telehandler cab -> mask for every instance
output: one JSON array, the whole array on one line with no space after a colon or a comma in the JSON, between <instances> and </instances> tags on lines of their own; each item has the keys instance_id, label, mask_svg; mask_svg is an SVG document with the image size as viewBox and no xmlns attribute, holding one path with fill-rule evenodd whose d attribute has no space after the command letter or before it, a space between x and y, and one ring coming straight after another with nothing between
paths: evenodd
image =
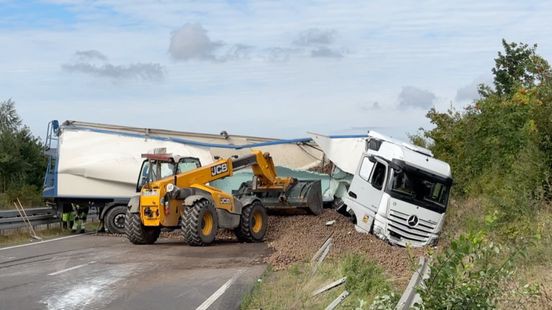
<instances>
[{"instance_id":1,"label":"telehandler cab","mask_svg":"<svg viewBox=\"0 0 552 310\"><path fill-rule=\"evenodd\" d=\"M211 164L202 167L197 158L172 156L171 154L142 154L144 158L136 190L141 193L130 200L125 223L125 232L129 240L135 244L153 244L158 238L162 228L176 229L180 226L186 242L193 246L203 246L213 242L219 228L232 230L241 242L257 242L262 241L266 233L268 225L267 213L265 205L272 207L293 207L306 208L318 215L322 209L321 181L300 181L290 177L278 177L271 156L260 151L253 151L248 156L220 159ZM208 185L209 182L231 176L235 171L251 166L254 175L252 181L243 183L235 196Z\"/></svg>"}]
</instances>

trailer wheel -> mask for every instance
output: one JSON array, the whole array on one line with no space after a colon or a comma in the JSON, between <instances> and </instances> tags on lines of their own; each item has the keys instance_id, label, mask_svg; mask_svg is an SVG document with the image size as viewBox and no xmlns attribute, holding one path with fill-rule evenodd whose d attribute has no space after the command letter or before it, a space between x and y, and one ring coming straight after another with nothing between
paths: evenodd
<instances>
[{"instance_id":1,"label":"trailer wheel","mask_svg":"<svg viewBox=\"0 0 552 310\"><path fill-rule=\"evenodd\" d=\"M239 240L243 242L259 242L263 241L267 231L268 225L268 218L266 209L260 201L255 201L250 204L243 207L241 216L240 221L240 225L233 231Z\"/></svg>"},{"instance_id":2,"label":"trailer wheel","mask_svg":"<svg viewBox=\"0 0 552 310\"><path fill-rule=\"evenodd\" d=\"M126 214L125 225L125 233L129 241L134 244L153 244L158 238L160 234L160 227L149 227L142 225L139 213L131 213L128 210Z\"/></svg>"},{"instance_id":3,"label":"trailer wheel","mask_svg":"<svg viewBox=\"0 0 552 310\"><path fill-rule=\"evenodd\" d=\"M188 245L195 246L202 246L210 244L214 241L218 227L218 220L215 208L211 201L204 199L196 201L192 206L185 206L181 225L184 238Z\"/></svg>"},{"instance_id":4,"label":"trailer wheel","mask_svg":"<svg viewBox=\"0 0 552 310\"><path fill-rule=\"evenodd\" d=\"M128 206L118 205L108 210L104 218L104 222L105 226L110 233L119 234L125 234L125 219Z\"/></svg>"}]
</instances>

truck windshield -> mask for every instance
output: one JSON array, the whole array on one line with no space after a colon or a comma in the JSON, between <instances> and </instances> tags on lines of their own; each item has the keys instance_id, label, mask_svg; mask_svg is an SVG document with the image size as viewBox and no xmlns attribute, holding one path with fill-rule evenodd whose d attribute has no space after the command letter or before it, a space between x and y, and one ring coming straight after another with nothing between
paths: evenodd
<instances>
[{"instance_id":1,"label":"truck windshield","mask_svg":"<svg viewBox=\"0 0 552 310\"><path fill-rule=\"evenodd\" d=\"M410 202L435 211L441 213L445 211L448 200L449 186L442 181L429 175L424 174L413 171L407 171L403 170L397 171L392 169L393 172L389 182L390 194L396 198Z\"/></svg>"}]
</instances>

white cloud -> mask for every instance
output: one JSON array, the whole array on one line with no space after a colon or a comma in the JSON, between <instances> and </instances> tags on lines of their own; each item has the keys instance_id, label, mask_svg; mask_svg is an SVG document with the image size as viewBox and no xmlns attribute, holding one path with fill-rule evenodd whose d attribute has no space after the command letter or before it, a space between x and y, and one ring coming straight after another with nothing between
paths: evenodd
<instances>
[{"instance_id":1,"label":"white cloud","mask_svg":"<svg viewBox=\"0 0 552 310\"><path fill-rule=\"evenodd\" d=\"M311 56L314 57L320 57L325 58L323 57L332 58L342 58L344 54L337 50L331 49L327 47L319 47L317 48L312 50L311 52Z\"/></svg>"},{"instance_id":2,"label":"white cloud","mask_svg":"<svg viewBox=\"0 0 552 310\"><path fill-rule=\"evenodd\" d=\"M337 36L337 31L334 29L326 29L313 28L300 32L297 38L293 42L293 44L307 50L311 57L316 58L341 58L345 55L343 52L334 46Z\"/></svg>"},{"instance_id":3,"label":"white cloud","mask_svg":"<svg viewBox=\"0 0 552 310\"><path fill-rule=\"evenodd\" d=\"M77 59L75 62L63 64L62 69L67 72L86 74L99 77L103 77L117 80L128 79L161 80L164 78L164 69L159 63L136 63L125 65L114 65L107 62L108 60L107 56L96 50L76 51L75 53Z\"/></svg>"},{"instance_id":4,"label":"white cloud","mask_svg":"<svg viewBox=\"0 0 552 310\"><path fill-rule=\"evenodd\" d=\"M300 33L297 39L295 39L293 43L297 45L304 46L330 45L336 40L337 31L333 29L321 29L313 28L304 31Z\"/></svg>"},{"instance_id":5,"label":"white cloud","mask_svg":"<svg viewBox=\"0 0 552 310\"><path fill-rule=\"evenodd\" d=\"M147 80L161 80L163 77L163 70L160 64L148 63L141 63L126 65L116 65L108 64L98 65L87 63L75 63L73 64L66 64L62 65L63 70L70 72L77 72L102 77L106 77L116 79L130 79L135 78Z\"/></svg>"},{"instance_id":6,"label":"white cloud","mask_svg":"<svg viewBox=\"0 0 552 310\"><path fill-rule=\"evenodd\" d=\"M209 61L221 63L227 61L260 59L278 62L289 61L291 57L295 56L299 57L307 55L316 58L340 58L344 56L343 52L329 45L334 42L336 34L336 30L329 30L311 29L301 32L291 45L273 46L264 48L242 43L232 43L220 41L214 41L208 36L208 32L201 24L192 24L188 23L171 33L171 38L169 46L169 53L173 59L181 61L198 60Z\"/></svg>"},{"instance_id":7,"label":"white cloud","mask_svg":"<svg viewBox=\"0 0 552 310\"><path fill-rule=\"evenodd\" d=\"M224 43L217 41L213 41L208 37L207 32L200 24L193 24L187 23L172 33L169 48L169 52L173 59L185 61L190 60L208 60L212 61L216 60L215 53L218 49L224 45Z\"/></svg>"},{"instance_id":8,"label":"white cloud","mask_svg":"<svg viewBox=\"0 0 552 310\"><path fill-rule=\"evenodd\" d=\"M425 109L429 108L435 103L436 97L432 92L418 88L410 86L404 86L401 91L399 95L399 106L405 108L413 107L416 108L421 108Z\"/></svg>"},{"instance_id":9,"label":"white cloud","mask_svg":"<svg viewBox=\"0 0 552 310\"><path fill-rule=\"evenodd\" d=\"M320 1L314 6L295 1L188 1L164 0L162 5L157 1L101 0L61 0L74 15L65 25L37 27L31 22L15 27L10 23L0 23L0 45L8 48L0 49L0 66L5 74L0 77L0 93L15 100L24 118L34 130L42 131L50 118L88 119L139 126L168 126L174 129L217 132L223 129L233 132L279 136L299 136L309 129L323 132L354 127L396 125L395 132L414 132L419 126L428 126L424 108L410 109L408 113L398 113L404 106L398 105L396 110L388 108L396 104L401 85L415 85L422 90L438 91L439 97L431 102L437 107L445 108L455 99L459 89L481 73L490 71L502 37L512 40L539 44L538 53L552 60L552 46L546 32L533 30L552 28L552 2L502 1L400 1L392 5L382 1ZM113 77L89 78L115 71L104 67L101 58L83 62L96 65L85 70L102 73L72 74L60 70L60 64L67 64L74 51L86 51L93 47L110 57L108 63L121 68L145 61L166 66L164 83L156 83L136 77L128 78L122 83L112 83ZM185 22L200 26L206 33L196 32L197 38L207 44L192 53L177 54L189 60L170 61L173 57L169 50L172 30L180 30ZM231 107L244 112L229 119L221 116L209 124L188 116L181 122L185 113L207 105L214 109ZM182 111L155 121L147 117L151 102ZM304 32L312 29L334 32L327 39L322 36L307 39L309 46L294 44ZM337 59L311 57L320 46L348 56ZM360 112L358 102L367 102L379 102L381 109ZM115 115L100 110L114 108L132 112ZM10 21L15 16L4 16ZM145 109L132 109L138 105ZM68 64L78 63L78 58ZM33 85L32 93L27 85Z\"/></svg>"},{"instance_id":10,"label":"white cloud","mask_svg":"<svg viewBox=\"0 0 552 310\"><path fill-rule=\"evenodd\" d=\"M480 98L479 89L480 84L483 84L492 86L492 79L487 76L480 76L469 84L462 87L458 89L456 93L455 100L460 102L476 100Z\"/></svg>"},{"instance_id":11,"label":"white cloud","mask_svg":"<svg viewBox=\"0 0 552 310\"><path fill-rule=\"evenodd\" d=\"M75 54L78 57L86 60L91 59L95 59L103 61L108 61L107 56L96 50L86 50L84 51L76 51Z\"/></svg>"}]
</instances>

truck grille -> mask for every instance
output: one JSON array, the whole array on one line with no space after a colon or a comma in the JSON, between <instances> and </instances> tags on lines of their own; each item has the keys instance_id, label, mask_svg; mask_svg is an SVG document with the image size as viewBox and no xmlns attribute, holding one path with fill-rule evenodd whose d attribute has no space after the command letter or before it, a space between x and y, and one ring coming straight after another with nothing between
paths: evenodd
<instances>
[{"instance_id":1,"label":"truck grille","mask_svg":"<svg viewBox=\"0 0 552 310\"><path fill-rule=\"evenodd\" d=\"M410 241L423 243L427 242L436 225L428 221L418 218L418 223L414 226L410 226L408 223L408 219L411 215L392 209L389 215L388 229L392 236Z\"/></svg>"}]
</instances>

